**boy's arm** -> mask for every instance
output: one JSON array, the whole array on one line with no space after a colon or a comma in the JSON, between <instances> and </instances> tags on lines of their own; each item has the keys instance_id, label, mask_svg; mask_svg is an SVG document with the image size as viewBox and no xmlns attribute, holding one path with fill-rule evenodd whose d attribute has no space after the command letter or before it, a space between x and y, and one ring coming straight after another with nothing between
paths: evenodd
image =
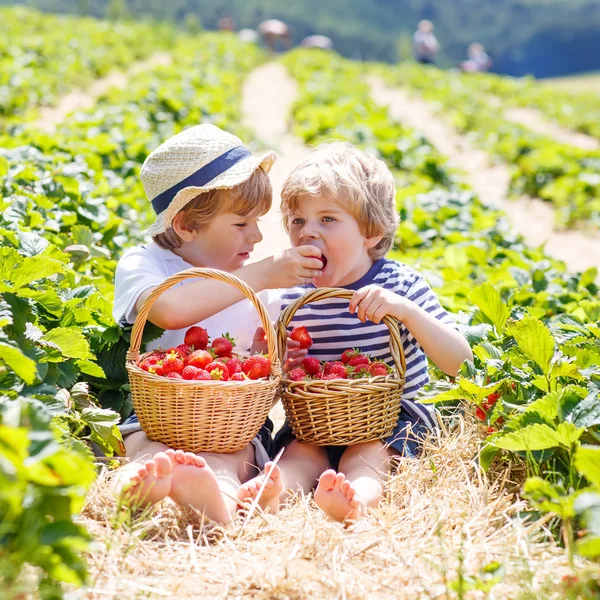
<instances>
[{"instance_id":1,"label":"boy's arm","mask_svg":"<svg viewBox=\"0 0 600 600\"><path fill-rule=\"evenodd\" d=\"M351 313L357 312L358 319L364 322L368 319L378 325L386 314L395 318L403 324L418 342L425 353L439 369L451 376L456 376L463 361L468 359L472 361L473 357L468 341L456 330L438 319L414 302L391 291L375 285L371 285L358 290L351 300L349 307Z\"/></svg>"},{"instance_id":2,"label":"boy's arm","mask_svg":"<svg viewBox=\"0 0 600 600\"><path fill-rule=\"evenodd\" d=\"M241 291L231 285L218 281L206 279L198 279L187 284L168 289L157 298L150 311L148 320L163 329L182 329L193 325L242 300L244 296ZM285 288L302 283L310 282L321 274L322 262L316 258L322 254L318 248L311 246L303 246L289 249L277 256L272 256L258 262L243 267L231 273L247 284L256 292L272 288ZM135 303L137 312L155 287L150 288L141 294Z\"/></svg>"}]
</instances>

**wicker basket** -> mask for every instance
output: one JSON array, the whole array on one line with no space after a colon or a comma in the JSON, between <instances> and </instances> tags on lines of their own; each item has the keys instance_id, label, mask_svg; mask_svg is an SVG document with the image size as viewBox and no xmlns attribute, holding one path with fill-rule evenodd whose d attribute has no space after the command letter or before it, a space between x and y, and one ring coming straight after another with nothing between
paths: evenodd
<instances>
[{"instance_id":1,"label":"wicker basket","mask_svg":"<svg viewBox=\"0 0 600 600\"><path fill-rule=\"evenodd\" d=\"M390 349L395 367L391 375L356 379L342 379L329 381L317 380L296 382L283 378L282 400L286 416L296 438L300 441L322 446L327 445L349 445L384 438L390 435L398 420L406 365L397 321L387 316L383 320L390 332ZM297 310L306 304L334 297L349 299L354 295L354 291L337 288L321 288L309 292L288 306L281 314L278 323L278 342L281 362L286 349L287 328Z\"/></svg>"},{"instance_id":2,"label":"wicker basket","mask_svg":"<svg viewBox=\"0 0 600 600\"><path fill-rule=\"evenodd\" d=\"M142 428L150 440L161 442L173 448L194 452L230 453L243 449L253 438L263 425L274 402L281 382L281 369L276 347L275 331L264 305L250 287L233 275L213 269L192 268L169 277L149 295L139 312L133 327L126 366L128 372L134 407ZM152 305L161 294L175 284L190 278L203 278L223 281L237 288L252 302L259 314L267 339L269 358L272 364L269 380L246 380L241 382L221 381L192 381L166 378L149 373L137 366L143 329Z\"/></svg>"}]
</instances>

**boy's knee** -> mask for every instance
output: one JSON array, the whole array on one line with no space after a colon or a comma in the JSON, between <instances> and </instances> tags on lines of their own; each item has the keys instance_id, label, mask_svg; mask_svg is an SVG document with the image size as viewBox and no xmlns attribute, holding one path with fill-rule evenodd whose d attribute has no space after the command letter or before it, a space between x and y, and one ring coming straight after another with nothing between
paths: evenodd
<instances>
[{"instance_id":1,"label":"boy's knee","mask_svg":"<svg viewBox=\"0 0 600 600\"><path fill-rule=\"evenodd\" d=\"M349 466L354 466L358 464L368 468L377 468L386 461L389 456L388 450L381 440L375 440L354 445L347 447L342 456L339 463L339 470L345 472Z\"/></svg>"}]
</instances>

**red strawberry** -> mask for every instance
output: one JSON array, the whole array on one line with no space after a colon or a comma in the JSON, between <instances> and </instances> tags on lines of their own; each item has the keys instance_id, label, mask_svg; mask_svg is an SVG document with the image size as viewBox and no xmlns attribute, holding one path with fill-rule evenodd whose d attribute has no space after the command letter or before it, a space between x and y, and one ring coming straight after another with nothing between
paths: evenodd
<instances>
[{"instance_id":1,"label":"red strawberry","mask_svg":"<svg viewBox=\"0 0 600 600\"><path fill-rule=\"evenodd\" d=\"M488 436L493 434L496 431L494 427L493 426L489 426L486 430L486 432Z\"/></svg>"},{"instance_id":2,"label":"red strawberry","mask_svg":"<svg viewBox=\"0 0 600 600\"><path fill-rule=\"evenodd\" d=\"M363 365L369 365L370 363L370 358L365 355L359 353L359 354L353 357L348 361L347 365L351 367L359 367Z\"/></svg>"},{"instance_id":3,"label":"red strawberry","mask_svg":"<svg viewBox=\"0 0 600 600\"><path fill-rule=\"evenodd\" d=\"M324 375L320 378L323 380L328 381L332 380L336 380L340 379L337 374L333 373L329 373L331 374Z\"/></svg>"},{"instance_id":4,"label":"red strawberry","mask_svg":"<svg viewBox=\"0 0 600 600\"><path fill-rule=\"evenodd\" d=\"M182 375L183 379L187 380L191 380L196 379L198 374L198 373L202 370L197 367L190 365L188 365L183 368Z\"/></svg>"},{"instance_id":5,"label":"red strawberry","mask_svg":"<svg viewBox=\"0 0 600 600\"><path fill-rule=\"evenodd\" d=\"M477 407L476 410L476 417L482 421L485 421L486 419L486 413L483 409L482 407Z\"/></svg>"},{"instance_id":6,"label":"red strawberry","mask_svg":"<svg viewBox=\"0 0 600 600\"><path fill-rule=\"evenodd\" d=\"M181 374L185 365L183 360L176 351L172 351L167 354L164 359L162 365L164 374L167 375L168 373L175 372Z\"/></svg>"},{"instance_id":7,"label":"red strawberry","mask_svg":"<svg viewBox=\"0 0 600 600\"><path fill-rule=\"evenodd\" d=\"M238 357L233 357L227 361L227 367L230 374L231 375L242 372L243 368L242 362Z\"/></svg>"},{"instance_id":8,"label":"red strawberry","mask_svg":"<svg viewBox=\"0 0 600 600\"><path fill-rule=\"evenodd\" d=\"M166 352L162 350L158 349L152 351L149 355L149 357L155 357L159 360L163 360L166 354Z\"/></svg>"},{"instance_id":9,"label":"red strawberry","mask_svg":"<svg viewBox=\"0 0 600 600\"><path fill-rule=\"evenodd\" d=\"M319 360L314 357L306 356L303 360L301 364L302 367L308 375L316 375L321 369L321 364Z\"/></svg>"},{"instance_id":10,"label":"red strawberry","mask_svg":"<svg viewBox=\"0 0 600 600\"><path fill-rule=\"evenodd\" d=\"M164 376L165 375L163 367L163 363L162 360L157 363L149 368L149 372L156 375L160 376Z\"/></svg>"},{"instance_id":11,"label":"red strawberry","mask_svg":"<svg viewBox=\"0 0 600 600\"><path fill-rule=\"evenodd\" d=\"M388 375L391 371L390 367L384 363L379 361L380 362L375 362L370 364L368 368L369 373L372 377L379 376L384 376Z\"/></svg>"},{"instance_id":12,"label":"red strawberry","mask_svg":"<svg viewBox=\"0 0 600 600\"><path fill-rule=\"evenodd\" d=\"M306 378L306 374L304 370L300 368L295 368L288 372L287 377L289 380L294 381L301 381L305 379Z\"/></svg>"},{"instance_id":13,"label":"red strawberry","mask_svg":"<svg viewBox=\"0 0 600 600\"><path fill-rule=\"evenodd\" d=\"M194 380L212 380L211 374L207 371L204 369L197 369L197 371L194 377Z\"/></svg>"},{"instance_id":14,"label":"red strawberry","mask_svg":"<svg viewBox=\"0 0 600 600\"><path fill-rule=\"evenodd\" d=\"M157 364L160 360L157 356L149 355L140 361L138 364L139 367L146 371L149 371L150 367L151 367Z\"/></svg>"},{"instance_id":15,"label":"red strawberry","mask_svg":"<svg viewBox=\"0 0 600 600\"><path fill-rule=\"evenodd\" d=\"M243 381L248 379L248 378L243 372L239 371L234 373L233 374L230 379L232 381Z\"/></svg>"},{"instance_id":16,"label":"red strawberry","mask_svg":"<svg viewBox=\"0 0 600 600\"><path fill-rule=\"evenodd\" d=\"M343 352L341 356L341 360L344 364L348 364L351 359L357 356L361 355L361 354L360 350L355 348L356 349L348 349Z\"/></svg>"},{"instance_id":17,"label":"red strawberry","mask_svg":"<svg viewBox=\"0 0 600 600\"><path fill-rule=\"evenodd\" d=\"M501 396L501 394L497 393L493 393L488 396L486 401L483 405L483 406L486 411L493 407Z\"/></svg>"},{"instance_id":18,"label":"red strawberry","mask_svg":"<svg viewBox=\"0 0 600 600\"><path fill-rule=\"evenodd\" d=\"M301 326L293 328L290 337L291 339L299 342L302 349L306 349L312 347L313 341L305 326Z\"/></svg>"},{"instance_id":19,"label":"red strawberry","mask_svg":"<svg viewBox=\"0 0 600 600\"><path fill-rule=\"evenodd\" d=\"M227 332L220 337L213 340L211 346L216 355L222 357L227 357L231 356L233 348L235 345L235 340Z\"/></svg>"},{"instance_id":20,"label":"red strawberry","mask_svg":"<svg viewBox=\"0 0 600 600\"><path fill-rule=\"evenodd\" d=\"M207 332L204 328L197 326L193 326L186 331L184 339L184 343L190 346L192 346L197 350L199 349L203 350L207 348L209 337Z\"/></svg>"},{"instance_id":21,"label":"red strawberry","mask_svg":"<svg viewBox=\"0 0 600 600\"><path fill-rule=\"evenodd\" d=\"M170 378L179 379L183 379L182 375L180 373L173 371L170 372L166 374L166 377Z\"/></svg>"},{"instance_id":22,"label":"red strawberry","mask_svg":"<svg viewBox=\"0 0 600 600\"><path fill-rule=\"evenodd\" d=\"M212 379L227 381L229 378L229 372L227 366L220 362L214 361L206 366L206 371L210 374Z\"/></svg>"},{"instance_id":23,"label":"red strawberry","mask_svg":"<svg viewBox=\"0 0 600 600\"><path fill-rule=\"evenodd\" d=\"M206 350L196 350L189 355L186 360L186 364L199 368L205 369L207 365L211 363L214 359L212 355Z\"/></svg>"},{"instance_id":24,"label":"red strawberry","mask_svg":"<svg viewBox=\"0 0 600 600\"><path fill-rule=\"evenodd\" d=\"M243 372L251 379L256 380L262 378L268 377L270 373L271 363L267 356L258 354L248 357L243 364Z\"/></svg>"},{"instance_id":25,"label":"red strawberry","mask_svg":"<svg viewBox=\"0 0 600 600\"><path fill-rule=\"evenodd\" d=\"M323 374L326 375L335 374L337 378L347 379L348 375L346 367L341 361L335 361L330 363L326 363L323 370Z\"/></svg>"},{"instance_id":26,"label":"red strawberry","mask_svg":"<svg viewBox=\"0 0 600 600\"><path fill-rule=\"evenodd\" d=\"M175 349L184 360L192 351L192 347L190 345L186 344L182 344L178 346Z\"/></svg>"}]
</instances>

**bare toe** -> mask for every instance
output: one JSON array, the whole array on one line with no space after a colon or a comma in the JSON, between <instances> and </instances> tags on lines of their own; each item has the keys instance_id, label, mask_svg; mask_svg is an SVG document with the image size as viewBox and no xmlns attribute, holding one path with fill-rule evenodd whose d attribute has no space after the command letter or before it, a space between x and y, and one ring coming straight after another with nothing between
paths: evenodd
<instances>
[{"instance_id":1,"label":"bare toe","mask_svg":"<svg viewBox=\"0 0 600 600\"><path fill-rule=\"evenodd\" d=\"M190 452L185 452L184 455L184 464L191 465L196 465L196 455Z\"/></svg>"},{"instance_id":2,"label":"bare toe","mask_svg":"<svg viewBox=\"0 0 600 600\"><path fill-rule=\"evenodd\" d=\"M319 479L319 487L329 490L333 489L336 478L336 473L333 469L329 469L322 473Z\"/></svg>"}]
</instances>

